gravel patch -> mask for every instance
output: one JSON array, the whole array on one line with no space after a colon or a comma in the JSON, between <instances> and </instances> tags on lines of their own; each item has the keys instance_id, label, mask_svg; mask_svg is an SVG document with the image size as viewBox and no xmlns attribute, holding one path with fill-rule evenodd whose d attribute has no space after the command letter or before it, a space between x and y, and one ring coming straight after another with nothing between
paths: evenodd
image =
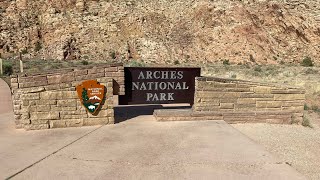
<instances>
[{"instance_id":1,"label":"gravel patch","mask_svg":"<svg viewBox=\"0 0 320 180\"><path fill-rule=\"evenodd\" d=\"M232 126L258 143L262 145L270 152L277 157L282 161L290 165L298 171L303 174L308 178L314 180L320 180L320 130L319 125L313 124L313 128L304 127L299 125L285 125L263 124L233 124Z\"/></svg>"}]
</instances>

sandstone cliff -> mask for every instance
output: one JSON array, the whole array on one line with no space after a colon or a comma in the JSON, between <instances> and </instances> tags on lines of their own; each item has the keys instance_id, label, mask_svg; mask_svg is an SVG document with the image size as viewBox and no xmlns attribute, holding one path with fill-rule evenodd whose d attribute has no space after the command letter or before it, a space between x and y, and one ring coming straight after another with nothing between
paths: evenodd
<instances>
[{"instance_id":1,"label":"sandstone cliff","mask_svg":"<svg viewBox=\"0 0 320 180\"><path fill-rule=\"evenodd\" d=\"M253 62L261 63L300 62L304 57L309 56L314 60L320 62L320 2L312 0L177 0L35 0L0 0L0 52L4 58L13 56L18 52L23 52L25 58L58 59L62 60L83 59L100 60L113 58L121 60L139 59L149 63L171 63L177 60L181 62L212 62L227 59L234 63Z\"/></svg>"}]
</instances>

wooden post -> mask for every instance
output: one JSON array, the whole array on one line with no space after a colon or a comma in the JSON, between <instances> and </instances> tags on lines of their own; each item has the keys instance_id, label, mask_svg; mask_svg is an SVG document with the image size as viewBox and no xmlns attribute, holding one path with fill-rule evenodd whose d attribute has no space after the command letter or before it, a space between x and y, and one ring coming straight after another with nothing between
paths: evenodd
<instances>
[{"instance_id":1,"label":"wooden post","mask_svg":"<svg viewBox=\"0 0 320 180\"><path fill-rule=\"evenodd\" d=\"M3 75L3 65L2 54L0 52L0 75Z\"/></svg>"},{"instance_id":2,"label":"wooden post","mask_svg":"<svg viewBox=\"0 0 320 180\"><path fill-rule=\"evenodd\" d=\"M0 56L0 75L3 75L3 62Z\"/></svg>"},{"instance_id":3,"label":"wooden post","mask_svg":"<svg viewBox=\"0 0 320 180\"><path fill-rule=\"evenodd\" d=\"M23 66L22 55L20 51L19 55L20 59L20 72L23 73L24 69L23 71Z\"/></svg>"}]
</instances>

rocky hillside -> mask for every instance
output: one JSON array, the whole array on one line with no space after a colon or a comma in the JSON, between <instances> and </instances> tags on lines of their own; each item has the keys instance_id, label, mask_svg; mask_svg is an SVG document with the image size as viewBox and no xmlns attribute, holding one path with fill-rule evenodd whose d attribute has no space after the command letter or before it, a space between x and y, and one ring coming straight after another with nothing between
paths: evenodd
<instances>
[{"instance_id":1,"label":"rocky hillside","mask_svg":"<svg viewBox=\"0 0 320 180\"><path fill-rule=\"evenodd\" d=\"M25 59L57 59L62 60L85 59L93 60L109 59L128 60L135 59L150 63L171 63L177 60L181 62L212 62L227 59L232 63L257 63L261 64L270 63L290 62L299 63L304 57L309 56L320 64L320 1L311 0L177 0L0 0L0 52L4 58L16 56L21 51Z\"/></svg>"}]
</instances>

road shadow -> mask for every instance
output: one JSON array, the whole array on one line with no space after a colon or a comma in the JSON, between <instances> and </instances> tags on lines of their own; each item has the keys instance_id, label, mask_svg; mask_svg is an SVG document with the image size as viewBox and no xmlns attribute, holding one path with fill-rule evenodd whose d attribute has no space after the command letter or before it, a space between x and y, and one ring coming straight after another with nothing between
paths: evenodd
<instances>
[{"instance_id":1,"label":"road shadow","mask_svg":"<svg viewBox=\"0 0 320 180\"><path fill-rule=\"evenodd\" d=\"M115 123L120 123L129 120L138 116L145 115L153 115L154 110L159 109L189 109L192 107L189 105L182 105L176 104L178 105L167 106L169 105L136 105L118 106L114 107L115 121Z\"/></svg>"}]
</instances>

